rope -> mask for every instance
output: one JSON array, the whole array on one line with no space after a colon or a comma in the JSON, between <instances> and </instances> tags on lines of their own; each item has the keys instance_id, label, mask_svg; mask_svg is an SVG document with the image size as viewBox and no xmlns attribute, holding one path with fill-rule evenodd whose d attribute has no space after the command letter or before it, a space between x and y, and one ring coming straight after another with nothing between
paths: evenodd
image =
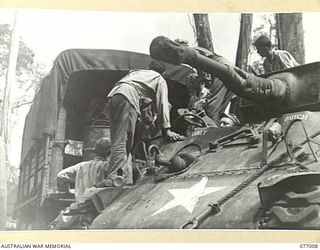
<instances>
[{"instance_id":1,"label":"rope","mask_svg":"<svg viewBox=\"0 0 320 250\"><path fill-rule=\"evenodd\" d=\"M287 152L283 153L279 157L268 164L263 165L259 170L244 181L226 195L214 203L208 204L208 208L201 213L197 216L181 225L180 229L193 229L198 228L199 224L207 218L212 215L214 215L220 212L220 206L227 202L231 198L242 190L269 169L280 164L285 158L289 156L292 161L291 154L288 150L287 139L285 141L287 148ZM308 135L304 126L302 125L307 138L306 140L295 146L292 150L293 153L300 148L302 144L313 142L317 144L319 142L314 142L313 138L320 135L320 131L318 131L309 136ZM281 141L277 141L267 158L273 153ZM293 123L297 122L297 120L293 120L287 128L285 135L286 136ZM314 151L311 149L312 153Z\"/></svg>"}]
</instances>

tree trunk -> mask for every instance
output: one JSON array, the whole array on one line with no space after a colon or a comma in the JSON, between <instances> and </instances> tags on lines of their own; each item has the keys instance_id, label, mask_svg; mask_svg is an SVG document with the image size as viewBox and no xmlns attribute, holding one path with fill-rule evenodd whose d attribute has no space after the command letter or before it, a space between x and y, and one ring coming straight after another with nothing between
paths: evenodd
<instances>
[{"instance_id":1,"label":"tree trunk","mask_svg":"<svg viewBox=\"0 0 320 250\"><path fill-rule=\"evenodd\" d=\"M4 91L3 103L1 113L0 139L0 230L6 230L7 204L7 175L8 159L7 155L9 135L11 102L10 97L12 84L15 82L16 70L16 66L18 54L19 44L19 37L17 33L16 25L17 19L17 11L14 17L14 21L12 29L10 45L9 52L9 57L7 73L5 86Z\"/></svg>"},{"instance_id":2,"label":"tree trunk","mask_svg":"<svg viewBox=\"0 0 320 250\"><path fill-rule=\"evenodd\" d=\"M304 33L302 21L302 13L281 13L276 15L277 32L279 44L279 49L286 50L291 53L298 63L303 64L305 63L305 58L304 37Z\"/></svg>"},{"instance_id":3,"label":"tree trunk","mask_svg":"<svg viewBox=\"0 0 320 250\"><path fill-rule=\"evenodd\" d=\"M213 51L214 50L213 45L212 38L209 21L208 14L193 14L195 25L196 30L197 34L197 38L198 46L201 47L205 48L211 51Z\"/></svg>"},{"instance_id":4,"label":"tree trunk","mask_svg":"<svg viewBox=\"0 0 320 250\"><path fill-rule=\"evenodd\" d=\"M7 203L7 184L6 186L7 178L6 163L7 163L5 150L6 146L4 140L4 138L1 134L0 139L0 214L1 212L0 219L0 230L6 230L6 223Z\"/></svg>"},{"instance_id":5,"label":"tree trunk","mask_svg":"<svg viewBox=\"0 0 320 250\"><path fill-rule=\"evenodd\" d=\"M236 66L237 66L242 69L247 71L247 64L249 51L251 43L252 20L252 14L241 14L240 32L239 35L237 52L236 59Z\"/></svg>"},{"instance_id":6,"label":"tree trunk","mask_svg":"<svg viewBox=\"0 0 320 250\"><path fill-rule=\"evenodd\" d=\"M236 60L236 66L246 71L250 71L248 67L248 57L250 49L251 42L252 22L252 14L241 14L239 35L237 51ZM240 104L240 97L237 97L233 99L231 103L230 112L233 113L237 114L237 115L240 120L243 118L243 114L241 112L239 108Z\"/></svg>"}]
</instances>

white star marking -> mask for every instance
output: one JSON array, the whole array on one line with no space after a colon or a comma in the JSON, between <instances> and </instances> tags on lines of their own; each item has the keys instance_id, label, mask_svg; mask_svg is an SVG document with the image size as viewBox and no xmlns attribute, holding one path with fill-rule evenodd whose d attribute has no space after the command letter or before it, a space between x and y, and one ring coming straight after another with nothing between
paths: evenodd
<instances>
[{"instance_id":1,"label":"white star marking","mask_svg":"<svg viewBox=\"0 0 320 250\"><path fill-rule=\"evenodd\" d=\"M200 197L202 197L209 194L220 190L226 188L224 187L211 187L205 188L206 182L207 184L208 179L207 177L203 177L200 181L191 187L186 189L171 189L167 190L174 196L174 199L170 201L154 213L151 215L153 216L167 210L177 206L181 205L190 213L192 213Z\"/></svg>"}]
</instances>

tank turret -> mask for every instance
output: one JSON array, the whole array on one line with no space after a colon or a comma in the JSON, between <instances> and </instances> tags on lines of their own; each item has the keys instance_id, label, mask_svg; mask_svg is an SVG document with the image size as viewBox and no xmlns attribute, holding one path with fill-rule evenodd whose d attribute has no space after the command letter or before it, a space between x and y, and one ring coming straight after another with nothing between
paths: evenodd
<instances>
[{"instance_id":1,"label":"tank turret","mask_svg":"<svg viewBox=\"0 0 320 250\"><path fill-rule=\"evenodd\" d=\"M174 64L179 64L184 63L214 75L224 82L225 86L237 95L241 97L249 100L268 108L276 108L284 113L297 111L302 109L320 110L319 89L319 74L320 72L318 63L300 66L295 68L277 72L270 75L260 76L251 75L237 67L223 64L201 54L195 49L181 45L163 36L160 36L153 39L150 45L150 54L153 58ZM314 109L315 103L317 107Z\"/></svg>"}]
</instances>

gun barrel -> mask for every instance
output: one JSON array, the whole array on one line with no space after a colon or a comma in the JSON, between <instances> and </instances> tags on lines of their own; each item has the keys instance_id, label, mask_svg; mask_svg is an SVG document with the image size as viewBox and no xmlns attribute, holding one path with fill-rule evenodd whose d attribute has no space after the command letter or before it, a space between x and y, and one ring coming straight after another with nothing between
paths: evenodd
<instances>
[{"instance_id":1,"label":"gun barrel","mask_svg":"<svg viewBox=\"0 0 320 250\"><path fill-rule=\"evenodd\" d=\"M191 66L209 73L219 78L229 90L241 97L245 98L264 105L281 107L286 105L287 100L286 99L288 91L288 85L286 82L286 77L267 79L251 75L234 66L221 63L198 53L195 49L178 44L163 36L154 38L150 45L150 54L153 58L175 64L185 63Z\"/></svg>"}]
</instances>

